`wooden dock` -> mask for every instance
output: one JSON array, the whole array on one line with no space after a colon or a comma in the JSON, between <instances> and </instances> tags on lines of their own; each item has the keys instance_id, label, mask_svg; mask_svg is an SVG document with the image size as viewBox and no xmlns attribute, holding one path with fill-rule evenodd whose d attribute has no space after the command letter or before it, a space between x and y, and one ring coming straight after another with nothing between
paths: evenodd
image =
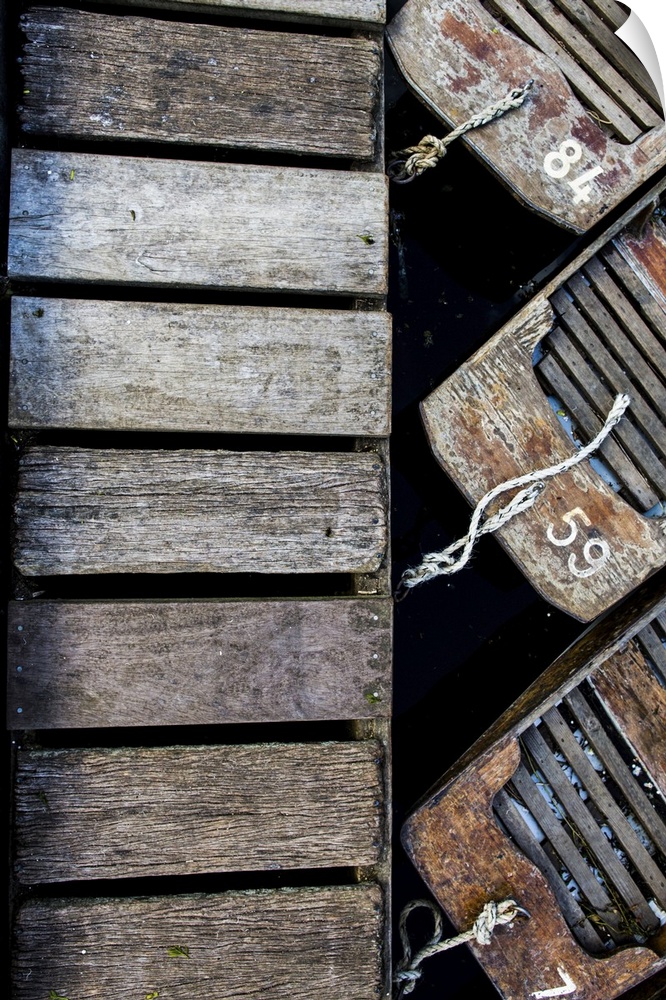
<instances>
[{"instance_id":1,"label":"wooden dock","mask_svg":"<svg viewBox=\"0 0 666 1000\"><path fill-rule=\"evenodd\" d=\"M382 0L198 0L145 5L82 11L66 6L20 8L22 94L11 164L8 277L12 288L9 423L19 449L12 538L17 590L8 612L8 724L15 742L13 785L13 996L18 1000L121 998L264 997L269 1000L369 1000L389 994L389 784L391 680L388 469L391 330L385 307L387 276L387 198L382 145Z\"/></svg>"}]
</instances>

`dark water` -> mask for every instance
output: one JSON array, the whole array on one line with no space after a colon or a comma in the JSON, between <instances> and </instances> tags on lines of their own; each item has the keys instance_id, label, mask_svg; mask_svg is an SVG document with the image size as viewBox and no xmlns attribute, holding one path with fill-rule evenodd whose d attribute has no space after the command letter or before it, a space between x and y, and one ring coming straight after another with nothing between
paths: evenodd
<instances>
[{"instance_id":1,"label":"dark water","mask_svg":"<svg viewBox=\"0 0 666 1000\"><path fill-rule=\"evenodd\" d=\"M418 403L462 363L521 307L542 278L577 251L580 240L525 210L459 142L436 168L409 185L391 187L391 274L389 307L394 317L394 423L392 441L393 563L396 583L405 567L417 563L422 553L441 548L467 531L470 508L433 459L420 421ZM393 905L395 925L404 902L428 893L399 844L400 827L418 799L523 690L583 630L583 625L548 605L533 590L493 538L482 539L470 565L458 575L425 583L396 606L395 700L393 738L395 824ZM495 1000L498 994L465 946L428 960L414 997L448 1000ZM443 135L446 129L409 93L389 57L387 73L387 150L396 150L418 141L425 134ZM429 934L428 920L413 919L416 933ZM403 0L389 0L389 17L403 5ZM395 941L395 959L401 948Z\"/></svg>"}]
</instances>

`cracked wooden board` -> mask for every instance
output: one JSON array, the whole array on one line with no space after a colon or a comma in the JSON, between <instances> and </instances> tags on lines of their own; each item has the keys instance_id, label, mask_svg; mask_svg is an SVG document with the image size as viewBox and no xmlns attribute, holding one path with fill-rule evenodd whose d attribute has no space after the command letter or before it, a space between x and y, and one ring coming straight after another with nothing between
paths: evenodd
<instances>
[{"instance_id":1,"label":"cracked wooden board","mask_svg":"<svg viewBox=\"0 0 666 1000\"><path fill-rule=\"evenodd\" d=\"M14 966L15 1000L43 1000L56 985L61 994L86 998L115 998L156 994L176 1000L192 1000L193 995L228 1000L248 995L248 989L269 1000L330 1000L371 1000L384 994L385 976L380 954L386 916L384 896L377 885L287 889L125 899L33 899L21 906L17 918L17 942Z\"/></svg>"},{"instance_id":2,"label":"cracked wooden board","mask_svg":"<svg viewBox=\"0 0 666 1000\"><path fill-rule=\"evenodd\" d=\"M129 727L377 718L389 715L391 700L392 604L388 598L306 600L152 601L17 601L9 604L8 655L8 728L14 728L19 720L25 729Z\"/></svg>"},{"instance_id":3,"label":"cracked wooden board","mask_svg":"<svg viewBox=\"0 0 666 1000\"><path fill-rule=\"evenodd\" d=\"M380 297L387 291L387 225L386 178L372 172L352 172L243 164L213 163L15 149L12 158L8 272L11 279L269 291Z\"/></svg>"},{"instance_id":4,"label":"cracked wooden board","mask_svg":"<svg viewBox=\"0 0 666 1000\"><path fill-rule=\"evenodd\" d=\"M21 883L30 885L79 880L231 871L368 866L381 859L383 830L382 753L378 741L351 741L347 743L265 744L234 746L170 746L153 748L30 750L18 751L15 792L15 874Z\"/></svg>"},{"instance_id":5,"label":"cracked wooden board","mask_svg":"<svg viewBox=\"0 0 666 1000\"><path fill-rule=\"evenodd\" d=\"M24 134L44 134L81 139L166 142L358 159L373 158L377 136L374 120L379 100L380 50L375 40L235 28L77 11L64 8L32 7L19 20L25 40L21 65L23 91L20 118Z\"/></svg>"},{"instance_id":6,"label":"cracked wooden board","mask_svg":"<svg viewBox=\"0 0 666 1000\"><path fill-rule=\"evenodd\" d=\"M109 450L39 447L28 449L22 458L15 510L15 564L26 576L81 573L151 572L258 572L262 573L373 572L382 564L387 548L386 469L376 455L343 453Z\"/></svg>"},{"instance_id":7,"label":"cracked wooden board","mask_svg":"<svg viewBox=\"0 0 666 1000\"><path fill-rule=\"evenodd\" d=\"M650 193L516 315L509 323L423 402L422 411L426 431L438 461L471 502L476 504L487 491L506 480L552 465L575 454L576 448L559 423L532 366L535 350L557 324L554 306L560 288L587 266L594 255L619 254L632 277L625 290L643 320L649 320L658 341L665 314L661 297L665 288L663 224L658 217L646 222L645 209L654 205L663 184ZM666 563L666 536L662 517L647 517L616 492L589 463L581 464L549 481L532 508L511 520L496 536L543 598L584 621L593 619ZM625 377L636 384L628 388L636 406L644 389L640 373L633 374L625 356L618 392L626 390ZM665 463L666 441L662 414L650 412L658 424L654 460L660 471ZM603 409L615 390L601 397L584 382L583 389L595 405L598 428L606 418ZM637 434L642 430L629 405L628 421ZM666 374L652 359L653 369L663 384ZM632 454L623 440L617 439L628 457ZM636 216L638 231L630 224Z\"/></svg>"},{"instance_id":8,"label":"cracked wooden board","mask_svg":"<svg viewBox=\"0 0 666 1000\"><path fill-rule=\"evenodd\" d=\"M587 230L644 183L666 163L666 129L658 99L647 93L644 81L630 82L630 55L624 54L622 63L612 62L607 35L614 33L610 19L577 3L546 0L496 0L497 17L477 0L409 0L388 26L388 39L399 66L413 90L447 126L455 127L533 78L534 85L522 107L463 137L462 141L491 168L524 204L555 222L580 233ZM563 7L601 22L607 32L598 34L596 45L565 15ZM561 39L562 32L575 35L564 46Z\"/></svg>"},{"instance_id":9,"label":"cracked wooden board","mask_svg":"<svg viewBox=\"0 0 666 1000\"><path fill-rule=\"evenodd\" d=\"M598 836L623 837L632 854L637 850L625 812L614 816L609 794L642 818L656 846L654 860L648 853L640 863L646 872L657 862L656 887L647 888L647 896L664 898L666 830L643 784L646 774L664 788L664 689L641 643L644 628L664 619L664 587L652 581L633 598L598 623L559 658L438 782L402 828L404 846L428 885L457 928L467 930L487 901L512 898L531 915L496 930L489 946L469 946L503 998L555 996L557 989L585 1000L611 1000L645 981L648 997L650 980L666 970L666 935L646 899L631 901L630 864L620 865L626 896L605 875L594 877L595 862L586 857L567 806L540 816L544 838L538 840L520 817L547 803L548 787L558 786L556 802L564 802L563 783L574 789L566 770L572 744L579 758L586 741L597 763L576 761L583 795L575 791L575 804L595 818ZM550 728L554 734L560 728L566 737L548 735L551 779L525 749ZM576 854L589 883L574 899L561 873L571 874ZM602 892L611 885L612 907L606 916L585 897L590 888ZM632 910L650 927L637 941ZM643 734L644 718L651 719L650 731ZM525 794L527 781L536 791L536 796Z\"/></svg>"},{"instance_id":10,"label":"cracked wooden board","mask_svg":"<svg viewBox=\"0 0 666 1000\"><path fill-rule=\"evenodd\" d=\"M386 437L390 419L390 319L386 313L325 310L80 300L14 296L12 302L9 423L12 427L298 434Z\"/></svg>"}]
</instances>

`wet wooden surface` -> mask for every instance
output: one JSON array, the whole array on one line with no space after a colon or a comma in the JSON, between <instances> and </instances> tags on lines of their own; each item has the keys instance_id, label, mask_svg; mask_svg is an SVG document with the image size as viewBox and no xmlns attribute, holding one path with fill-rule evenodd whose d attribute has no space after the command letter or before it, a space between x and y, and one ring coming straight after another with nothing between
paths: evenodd
<instances>
[{"instance_id":1,"label":"wet wooden surface","mask_svg":"<svg viewBox=\"0 0 666 1000\"><path fill-rule=\"evenodd\" d=\"M139 285L380 296L386 293L387 214L385 177L369 172L350 172L260 165L201 162L15 149L13 153L8 275L15 280L71 281Z\"/></svg>"},{"instance_id":2,"label":"wet wooden surface","mask_svg":"<svg viewBox=\"0 0 666 1000\"><path fill-rule=\"evenodd\" d=\"M636 66L630 55L617 60L618 38L613 45L615 56L608 51L608 35L591 37L587 22L584 32L577 23L572 4L552 3L547 0L495 0L489 9L476 0L408 0L387 28L391 50L413 90L448 127L455 127L532 79L535 83L523 106L484 127L470 132L462 139L510 188L521 201L559 224L584 232L633 192L666 162L663 115L653 88L648 86L644 72L636 83ZM609 31L623 13L616 4L609 18L605 5L591 4L589 13L579 3L574 6L588 21L600 15Z\"/></svg>"},{"instance_id":3,"label":"wet wooden surface","mask_svg":"<svg viewBox=\"0 0 666 1000\"><path fill-rule=\"evenodd\" d=\"M391 695L392 605L388 599L343 599L274 601L52 601L12 602L9 607L8 694L8 725L34 729L237 723L381 717L389 712Z\"/></svg>"},{"instance_id":4,"label":"wet wooden surface","mask_svg":"<svg viewBox=\"0 0 666 1000\"><path fill-rule=\"evenodd\" d=\"M122 1000L131 983L142 998L154 993L180 1000L191 1000L193 993L228 1000L247 995L248 987L277 1000L339 1000L341 993L350 1000L369 1000L381 994L383 974L378 952L383 933L382 892L376 885L369 885L153 897L126 899L63 899L31 900L19 911L15 971L16 1000L42 1000L57 983L58 993L93 1000Z\"/></svg>"},{"instance_id":5,"label":"wet wooden surface","mask_svg":"<svg viewBox=\"0 0 666 1000\"><path fill-rule=\"evenodd\" d=\"M26 37L21 67L24 87L21 120L23 132L67 136L82 139L118 139L209 145L371 160L377 139L374 120L379 97L380 52L375 40L179 23L139 17L116 16L37 6L21 17L21 28Z\"/></svg>"},{"instance_id":6,"label":"wet wooden surface","mask_svg":"<svg viewBox=\"0 0 666 1000\"><path fill-rule=\"evenodd\" d=\"M385 437L390 427L390 320L386 314L328 310L222 306L14 297L12 303L9 423L13 427L301 434Z\"/></svg>"}]
</instances>

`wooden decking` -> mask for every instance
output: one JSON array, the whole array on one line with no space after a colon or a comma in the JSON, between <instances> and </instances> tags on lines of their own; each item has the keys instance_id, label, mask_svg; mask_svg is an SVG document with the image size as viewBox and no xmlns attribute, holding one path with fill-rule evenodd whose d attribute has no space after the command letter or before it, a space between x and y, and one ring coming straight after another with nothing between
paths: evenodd
<instances>
[{"instance_id":1,"label":"wooden decking","mask_svg":"<svg viewBox=\"0 0 666 1000\"><path fill-rule=\"evenodd\" d=\"M381 115L383 3L331 0L156 4L153 16L76 10L69 7L25 7L20 17L23 96L17 114L21 148L12 149L9 266L12 293L9 424L19 445L12 548L19 598L9 603L8 724L16 743L13 783L13 987L15 999L204 996L370 1000L388 993L388 840L391 676L387 438L390 430L390 321L385 311L388 230Z\"/></svg>"}]
</instances>

